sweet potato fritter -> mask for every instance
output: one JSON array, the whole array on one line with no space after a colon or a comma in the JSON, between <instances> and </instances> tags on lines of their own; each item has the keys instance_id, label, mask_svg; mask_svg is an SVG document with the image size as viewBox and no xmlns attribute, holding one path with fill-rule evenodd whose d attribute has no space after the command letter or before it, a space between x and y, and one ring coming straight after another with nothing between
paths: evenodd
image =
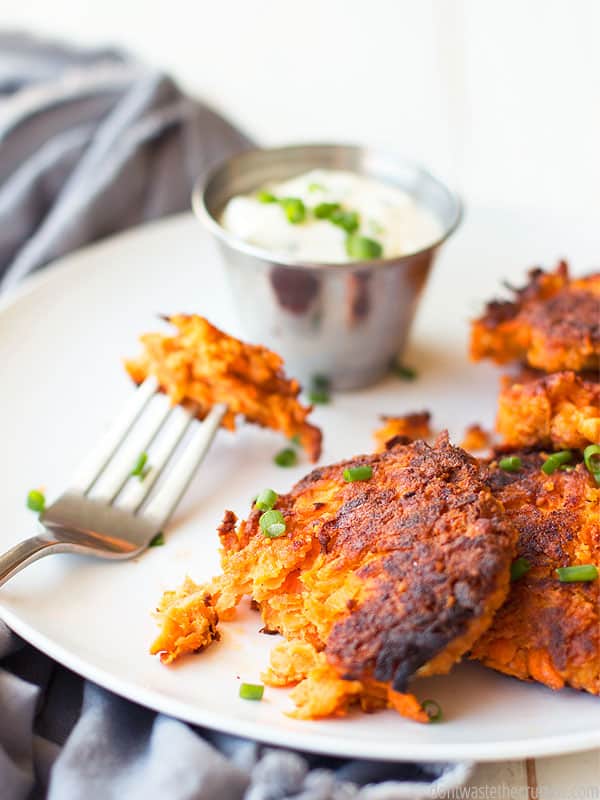
<instances>
[{"instance_id":1,"label":"sweet potato fritter","mask_svg":"<svg viewBox=\"0 0 600 800\"><path fill-rule=\"evenodd\" d=\"M497 421L497 429L507 447L516 448L537 446L558 449L585 448L588 444L600 442L600 383L582 378L571 371L564 371L547 376L514 380L509 377L505 378L499 398Z\"/></svg>"},{"instance_id":2,"label":"sweet potato fritter","mask_svg":"<svg viewBox=\"0 0 600 800\"><path fill-rule=\"evenodd\" d=\"M399 443L405 443L419 439L426 439L432 435L430 424L431 414L427 411L409 413L402 416L395 416L381 415L380 419L385 423L373 432L376 445L376 452L384 451Z\"/></svg>"},{"instance_id":3,"label":"sweet potato fritter","mask_svg":"<svg viewBox=\"0 0 600 800\"><path fill-rule=\"evenodd\" d=\"M298 716L315 717L343 713L351 702L370 709L387 704L416 719L427 721L417 701L406 693L409 678L447 672L489 625L493 614L506 597L516 534L490 490L488 470L442 435L433 446L420 441L313 470L275 503L285 520L286 532L276 540L265 537L259 526L260 511L254 508L239 526L234 514L228 511L220 528L223 573L212 582L209 591L220 619L228 619L244 595L251 596L260 608L266 630L281 633L288 641L265 678L276 685L299 683L293 694ZM348 483L343 478L344 468L370 465L372 478ZM160 648L169 656L171 644L162 636ZM199 602L204 597L196 587Z\"/></svg>"},{"instance_id":4,"label":"sweet potato fritter","mask_svg":"<svg viewBox=\"0 0 600 800\"><path fill-rule=\"evenodd\" d=\"M600 367L600 272L580 279L570 279L566 262L560 262L554 273L536 269L529 272L529 283L523 288L513 290L516 298L512 301L493 301L489 303L483 316L471 324L471 357L475 360L490 358L501 364L513 361L525 361L532 367L548 372L564 370L597 371Z\"/></svg>"},{"instance_id":5,"label":"sweet potato fritter","mask_svg":"<svg viewBox=\"0 0 600 800\"><path fill-rule=\"evenodd\" d=\"M173 402L188 405L194 408L198 417L202 420L216 403L224 403L229 407L222 421L222 426L234 431L236 414L242 414L248 422L278 430L288 437L297 436L312 462L318 460L321 448L321 430L306 421L312 408L303 406L297 398L301 388L298 382L285 376L282 359L275 353L262 346L248 344L226 334L198 315L174 315L168 319L178 331L170 336L160 333L147 333L140 338L145 350L139 358L125 361L125 366L133 380L138 384L153 374L159 382L162 391L168 394Z\"/></svg>"},{"instance_id":6,"label":"sweet potato fritter","mask_svg":"<svg viewBox=\"0 0 600 800\"><path fill-rule=\"evenodd\" d=\"M501 471L496 461L492 461L492 485L496 495L503 503L508 517L519 530L518 556L526 559L532 567L523 577L514 581L507 601L497 613L491 626L473 648L470 656L493 668L524 680L533 679L557 690L567 685L600 695L600 580L583 583L560 583L555 572L556 567L593 563L600 568L600 490L583 464L579 463L573 471L557 471L547 476L540 470L545 457L541 452L516 451L522 462L522 469L515 473Z\"/></svg>"}]
</instances>

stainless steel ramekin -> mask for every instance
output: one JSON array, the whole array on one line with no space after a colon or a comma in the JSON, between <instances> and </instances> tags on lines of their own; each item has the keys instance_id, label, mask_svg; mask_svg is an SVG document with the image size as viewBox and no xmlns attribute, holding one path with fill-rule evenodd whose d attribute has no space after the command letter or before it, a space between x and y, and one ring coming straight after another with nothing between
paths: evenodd
<instances>
[{"instance_id":1,"label":"stainless steel ramekin","mask_svg":"<svg viewBox=\"0 0 600 800\"><path fill-rule=\"evenodd\" d=\"M435 256L440 246L458 226L462 212L461 202L456 195L419 165L369 147L343 145L302 145L247 151L228 159L197 184L192 195L193 209L216 239L223 254L235 302L247 337L252 341L266 345L283 355L288 373L307 383L315 376L327 377L333 389L354 389L374 383L385 374L393 360L402 353L417 304ZM285 180L314 168L349 170L399 187L432 212L441 224L442 232L439 239L426 248L406 256L345 264L295 262L275 257L270 253L236 238L218 223L223 208L231 197L252 192L267 183Z\"/></svg>"}]
</instances>

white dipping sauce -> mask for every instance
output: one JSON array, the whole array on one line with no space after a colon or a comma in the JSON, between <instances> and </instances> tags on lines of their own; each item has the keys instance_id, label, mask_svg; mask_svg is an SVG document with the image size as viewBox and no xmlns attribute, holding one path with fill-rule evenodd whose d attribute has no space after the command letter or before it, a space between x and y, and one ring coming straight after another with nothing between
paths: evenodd
<instances>
[{"instance_id":1,"label":"white dipping sauce","mask_svg":"<svg viewBox=\"0 0 600 800\"><path fill-rule=\"evenodd\" d=\"M411 196L398 188L351 172L316 169L287 181L260 187L279 198L300 198L306 207L306 220L296 224L290 223L281 204L261 202L256 195L236 196L229 200L220 219L225 229L237 237L274 255L297 261L345 263L354 260L346 251L347 232L327 219L316 219L312 210L321 203L339 203L344 211L358 212L360 222L357 233L378 242L383 249L382 258L389 258L412 253L427 247L439 238L442 231L439 221L425 208L417 204Z\"/></svg>"}]
</instances>

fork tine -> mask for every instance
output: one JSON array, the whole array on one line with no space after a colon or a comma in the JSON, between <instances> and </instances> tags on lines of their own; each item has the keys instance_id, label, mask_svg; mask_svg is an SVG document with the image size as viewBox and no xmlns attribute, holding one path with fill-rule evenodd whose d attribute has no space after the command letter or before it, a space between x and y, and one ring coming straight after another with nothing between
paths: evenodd
<instances>
[{"instance_id":1,"label":"fork tine","mask_svg":"<svg viewBox=\"0 0 600 800\"><path fill-rule=\"evenodd\" d=\"M133 468L142 453L147 450L174 410L168 398L162 394L152 399L150 406L146 408L138 426L128 435L123 439L113 458L109 461L90 491L90 495L93 499L108 503L113 501L130 477Z\"/></svg>"},{"instance_id":2,"label":"fork tine","mask_svg":"<svg viewBox=\"0 0 600 800\"><path fill-rule=\"evenodd\" d=\"M152 397L156 393L158 386L156 379L151 376L142 383L118 416L110 428L99 441L76 471L69 488L85 495L107 464Z\"/></svg>"},{"instance_id":3,"label":"fork tine","mask_svg":"<svg viewBox=\"0 0 600 800\"><path fill-rule=\"evenodd\" d=\"M168 430L158 443L152 455L149 470L142 480L133 482L125 488L123 497L119 499L119 507L126 511L135 512L142 504L181 440L194 420L191 414L180 406L176 406L172 412Z\"/></svg>"},{"instance_id":4,"label":"fork tine","mask_svg":"<svg viewBox=\"0 0 600 800\"><path fill-rule=\"evenodd\" d=\"M223 403L214 406L203 422L198 427L188 445L160 488L143 511L143 516L152 518L157 521L160 529L170 517L193 477L198 467L202 461L212 442L227 408Z\"/></svg>"}]
</instances>

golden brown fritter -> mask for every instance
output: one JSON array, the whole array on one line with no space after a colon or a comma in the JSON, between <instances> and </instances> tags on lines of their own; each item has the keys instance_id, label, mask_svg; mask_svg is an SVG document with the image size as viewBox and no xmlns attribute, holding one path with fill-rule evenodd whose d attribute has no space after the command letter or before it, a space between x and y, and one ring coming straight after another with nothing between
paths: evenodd
<instances>
[{"instance_id":1,"label":"golden brown fritter","mask_svg":"<svg viewBox=\"0 0 600 800\"><path fill-rule=\"evenodd\" d=\"M564 370L593 371L600 369L600 272L580 279L570 279L566 262L560 262L554 273L536 269L529 272L529 282L524 288L513 290L516 298L512 301L493 301L489 303L483 316L471 324L471 357L475 360L490 358L501 364L513 361L526 362L532 367L548 372Z\"/></svg>"},{"instance_id":2,"label":"golden brown fritter","mask_svg":"<svg viewBox=\"0 0 600 800\"><path fill-rule=\"evenodd\" d=\"M287 437L297 436L312 462L318 460L321 448L321 430L306 421L312 406L305 407L297 399L301 389L298 382L285 376L281 357L264 347L245 343L223 332L198 315L176 315L168 319L178 330L171 336L160 333L147 333L140 338L145 350L139 358L126 361L125 366L133 380L139 384L150 375L156 376L162 390L169 395L172 401L193 407L198 417L203 420L214 404L224 403L229 407L222 421L222 426L234 431L236 414L243 415L247 421L280 431Z\"/></svg>"},{"instance_id":3,"label":"golden brown fritter","mask_svg":"<svg viewBox=\"0 0 600 800\"><path fill-rule=\"evenodd\" d=\"M548 476L540 470L546 456L540 452L517 451L523 466L518 473L504 472L492 461L492 485L496 495L504 504L507 516L519 530L518 556L526 559L531 566L530 571L513 583L508 600L497 613L491 627L474 646L470 656L495 669L524 680L533 679L557 690L567 685L596 694L600 694L600 580L584 583L560 583L554 570L558 567L585 564L600 566L600 490L583 464L579 462L573 471L557 471Z\"/></svg>"},{"instance_id":4,"label":"golden brown fritter","mask_svg":"<svg viewBox=\"0 0 600 800\"><path fill-rule=\"evenodd\" d=\"M395 416L381 415L380 419L384 424L374 431L374 435L376 446L376 452L381 452L399 443L405 443L419 439L426 439L432 435L430 424L431 415L429 411L412 412L402 416Z\"/></svg>"},{"instance_id":5,"label":"golden brown fritter","mask_svg":"<svg viewBox=\"0 0 600 800\"><path fill-rule=\"evenodd\" d=\"M213 581L209 590L219 618L228 619L245 594L258 603L266 630L281 633L289 641L265 678L276 685L295 683L306 674L293 692L298 716L311 717L342 713L355 701L370 709L387 704L421 721L427 720L417 701L406 693L409 678L447 672L489 625L493 614L506 597L516 534L490 490L488 470L442 435L433 446L420 441L313 470L275 503L285 520L287 532L275 539L266 538L259 525L261 512L253 507L248 518L238 525L234 514L228 511L220 528L223 573ZM370 465L372 478L348 483L343 477L345 468ZM199 602L204 595L195 587ZM170 648L163 636L162 647Z\"/></svg>"},{"instance_id":6,"label":"golden brown fritter","mask_svg":"<svg viewBox=\"0 0 600 800\"><path fill-rule=\"evenodd\" d=\"M559 450L575 448L584 449L588 444L600 442L600 383L577 376L573 371L564 371L547 376L533 377L527 375L516 380L506 377L499 398L497 421L497 430L501 434L504 445L514 448L538 446Z\"/></svg>"}]
</instances>

